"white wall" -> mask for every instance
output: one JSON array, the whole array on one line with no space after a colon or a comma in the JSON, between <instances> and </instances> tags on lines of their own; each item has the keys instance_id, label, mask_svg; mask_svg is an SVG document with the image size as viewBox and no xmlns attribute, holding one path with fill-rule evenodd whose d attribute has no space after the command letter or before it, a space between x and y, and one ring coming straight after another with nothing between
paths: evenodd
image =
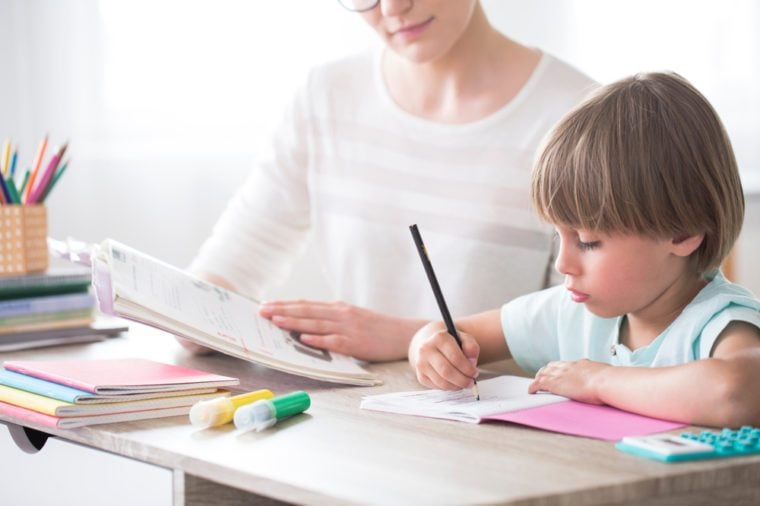
<instances>
[{"instance_id":1,"label":"white wall","mask_svg":"<svg viewBox=\"0 0 760 506\"><path fill-rule=\"evenodd\" d=\"M96 241L112 236L178 265L187 264L249 168L256 149L286 99L310 65L352 52L373 42L374 36L355 16L342 10L336 1L298 0L132 0L0 0L0 98L0 141L8 136L21 143L21 158L29 163L40 136L49 131L53 145L70 139L71 164L67 175L49 200L51 236ZM732 137L742 170L760 172L760 101L760 4L751 0L667 0L483 0L492 22L510 36L563 58L604 83L640 70L674 69L693 81L717 107ZM282 290L287 294L311 296L320 294L319 277L309 273L308 260L295 272L296 281Z\"/></svg>"}]
</instances>

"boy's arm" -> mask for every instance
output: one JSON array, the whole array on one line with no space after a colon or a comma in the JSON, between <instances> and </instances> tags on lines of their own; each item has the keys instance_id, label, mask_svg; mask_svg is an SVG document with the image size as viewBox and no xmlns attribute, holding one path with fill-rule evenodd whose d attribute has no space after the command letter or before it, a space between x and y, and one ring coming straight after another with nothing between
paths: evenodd
<instances>
[{"instance_id":1,"label":"boy's arm","mask_svg":"<svg viewBox=\"0 0 760 506\"><path fill-rule=\"evenodd\" d=\"M480 350L478 357L478 363L486 363L511 358L506 342L501 322L501 309L495 309L460 319L458 319L455 323L457 329L474 337L478 342Z\"/></svg>"},{"instance_id":2,"label":"boy's arm","mask_svg":"<svg viewBox=\"0 0 760 506\"><path fill-rule=\"evenodd\" d=\"M409 361L415 370L418 380L427 387L451 390L468 388L478 373L475 364L479 361L490 361L510 357L502 331L499 310L492 310L455 321L462 344L461 350L453 337L447 331L444 322L431 322L420 329L413 338L409 347Z\"/></svg>"},{"instance_id":3,"label":"boy's arm","mask_svg":"<svg viewBox=\"0 0 760 506\"><path fill-rule=\"evenodd\" d=\"M678 420L698 425L723 426L760 425L760 397L756 394L760 383L760 329L745 322L734 321L726 327L717 341L711 358L700 360L677 366L655 368L619 367L583 360L575 362L554 362L549 364L536 375L531 391L544 390L588 402L604 403L629 411L660 418Z\"/></svg>"}]
</instances>

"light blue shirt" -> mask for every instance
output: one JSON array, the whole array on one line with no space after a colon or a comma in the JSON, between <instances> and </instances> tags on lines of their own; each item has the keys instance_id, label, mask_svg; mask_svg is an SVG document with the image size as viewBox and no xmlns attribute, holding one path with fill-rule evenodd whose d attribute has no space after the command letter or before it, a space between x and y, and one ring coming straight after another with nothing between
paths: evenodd
<instances>
[{"instance_id":1,"label":"light blue shirt","mask_svg":"<svg viewBox=\"0 0 760 506\"><path fill-rule=\"evenodd\" d=\"M619 342L619 331L623 317L601 318L588 311L584 304L572 302L563 285L523 296L505 304L501 311L501 320L508 347L514 359L526 372L533 373L550 361L588 359L614 365L655 367L677 365L709 357L716 340L725 327L732 321L745 321L760 328L760 302L750 291L727 280L717 271L711 280L672 323L650 344L633 351Z\"/></svg>"}]
</instances>

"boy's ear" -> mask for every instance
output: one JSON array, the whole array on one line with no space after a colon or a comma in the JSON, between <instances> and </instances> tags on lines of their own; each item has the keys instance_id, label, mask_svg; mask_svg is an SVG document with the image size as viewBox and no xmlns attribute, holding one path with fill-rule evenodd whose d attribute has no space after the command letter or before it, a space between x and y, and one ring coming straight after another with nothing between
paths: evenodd
<instances>
[{"instance_id":1,"label":"boy's ear","mask_svg":"<svg viewBox=\"0 0 760 506\"><path fill-rule=\"evenodd\" d=\"M702 243L704 239L704 234L699 234L695 235L674 237L672 241L672 252L679 256L686 257L692 254Z\"/></svg>"}]
</instances>

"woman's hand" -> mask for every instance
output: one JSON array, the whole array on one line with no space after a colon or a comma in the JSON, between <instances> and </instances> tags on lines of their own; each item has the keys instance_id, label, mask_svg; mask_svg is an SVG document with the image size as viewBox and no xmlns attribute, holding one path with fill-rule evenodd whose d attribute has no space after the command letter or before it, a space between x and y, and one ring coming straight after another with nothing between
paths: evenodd
<instances>
[{"instance_id":1,"label":"woman's hand","mask_svg":"<svg viewBox=\"0 0 760 506\"><path fill-rule=\"evenodd\" d=\"M533 381L529 387L529 393L535 393L539 391L544 391L563 396L579 401L594 404L604 404L598 393L602 376L611 366L607 364L586 359L575 361L554 361L539 369Z\"/></svg>"},{"instance_id":2,"label":"woman's hand","mask_svg":"<svg viewBox=\"0 0 760 506\"><path fill-rule=\"evenodd\" d=\"M459 331L462 342L462 349L457 343L454 337L449 334L442 322L432 322L420 329L413 338L409 348L409 360L416 373L418 381L427 387L448 390L457 390L471 387L478 374L476 365L480 350L479 343L470 335Z\"/></svg>"},{"instance_id":3,"label":"woman's hand","mask_svg":"<svg viewBox=\"0 0 760 506\"><path fill-rule=\"evenodd\" d=\"M282 329L299 333L301 342L307 345L369 361L386 361L406 358L409 343L416 330L427 322L423 320L402 319L355 306L342 302L324 302L301 300L293 301L273 301L262 303L258 313Z\"/></svg>"}]
</instances>

